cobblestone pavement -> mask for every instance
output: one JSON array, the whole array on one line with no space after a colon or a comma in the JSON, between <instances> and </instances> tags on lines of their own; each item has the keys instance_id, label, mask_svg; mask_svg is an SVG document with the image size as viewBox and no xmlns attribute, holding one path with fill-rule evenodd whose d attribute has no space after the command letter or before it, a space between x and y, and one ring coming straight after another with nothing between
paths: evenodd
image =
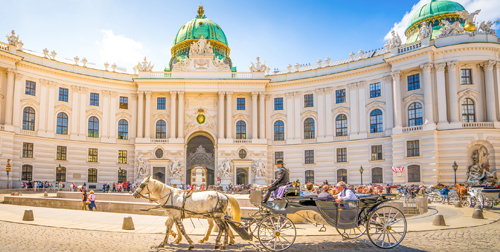
<instances>
[{"instance_id":1,"label":"cobblestone pavement","mask_svg":"<svg viewBox=\"0 0 500 252\"><path fill-rule=\"evenodd\" d=\"M0 221L0 251L32 251L36 250L53 251L151 251L150 246L159 244L163 240L163 235L157 234L139 234L83 230L37 226L33 225L4 222ZM452 249L454 251L500 251L500 221L488 225L477 227L439 231L417 232L409 232L400 246L390 251L443 251ZM324 236L297 237L296 243L288 251L373 251L377 248L371 244L367 236L351 241L342 241L340 236L329 237ZM264 251L257 241L249 242L237 238L236 244L228 247L228 251ZM211 236L209 243L195 245L195 251L209 251L213 249L215 237ZM169 245L166 251L187 251L188 246L184 238L180 245ZM193 241L198 241L201 236L192 236ZM171 237L170 242L174 240Z\"/></svg>"}]
</instances>

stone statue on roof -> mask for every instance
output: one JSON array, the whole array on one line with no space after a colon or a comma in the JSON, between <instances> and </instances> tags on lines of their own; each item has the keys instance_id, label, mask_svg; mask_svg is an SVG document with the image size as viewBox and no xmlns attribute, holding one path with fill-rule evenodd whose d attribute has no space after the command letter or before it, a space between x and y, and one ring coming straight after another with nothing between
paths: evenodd
<instances>
[{"instance_id":1,"label":"stone statue on roof","mask_svg":"<svg viewBox=\"0 0 500 252\"><path fill-rule=\"evenodd\" d=\"M483 21L478 28L478 31L481 31L487 34L491 34L495 35L496 33L497 32L493 29L490 28L494 25L494 22L490 21Z\"/></svg>"},{"instance_id":2,"label":"stone statue on roof","mask_svg":"<svg viewBox=\"0 0 500 252\"><path fill-rule=\"evenodd\" d=\"M432 32L432 24L426 25L428 24L424 21L422 24L421 28L419 30L419 38L422 39L429 38L431 36Z\"/></svg>"},{"instance_id":3,"label":"stone statue on roof","mask_svg":"<svg viewBox=\"0 0 500 252\"><path fill-rule=\"evenodd\" d=\"M253 61L252 63L251 61L251 66L249 68L251 72L264 72L269 71L269 69L265 64L265 62L263 63L260 62L260 57L257 57L256 60L257 60L254 65Z\"/></svg>"},{"instance_id":4,"label":"stone statue on roof","mask_svg":"<svg viewBox=\"0 0 500 252\"><path fill-rule=\"evenodd\" d=\"M17 46L19 42L19 35L17 36L15 36L15 32L16 31L12 30L11 35L6 35L9 45L12 45L17 47Z\"/></svg>"},{"instance_id":5,"label":"stone statue on roof","mask_svg":"<svg viewBox=\"0 0 500 252\"><path fill-rule=\"evenodd\" d=\"M482 11L480 10L476 10L475 12L471 13L470 13L466 10L462 10L464 11L456 11L456 15L457 13L461 18L465 20L464 28L468 31L474 31L476 30L475 23L475 16L479 14Z\"/></svg>"},{"instance_id":6,"label":"stone statue on roof","mask_svg":"<svg viewBox=\"0 0 500 252\"><path fill-rule=\"evenodd\" d=\"M385 47L389 49L392 49L401 46L402 42L402 41L398 33L393 30L391 32L392 36L386 44Z\"/></svg>"},{"instance_id":7,"label":"stone statue on roof","mask_svg":"<svg viewBox=\"0 0 500 252\"><path fill-rule=\"evenodd\" d=\"M455 34L462 33L465 31L463 26L461 25L459 21L457 21L452 24L448 21L443 19L444 20L441 20L442 27L439 30L440 34L440 38L442 36L454 35Z\"/></svg>"},{"instance_id":8,"label":"stone statue on roof","mask_svg":"<svg viewBox=\"0 0 500 252\"><path fill-rule=\"evenodd\" d=\"M152 65L150 61L149 64L145 56L143 63L139 62L138 61L138 65L136 66L140 73L141 72L151 72L154 66L154 64Z\"/></svg>"}]
</instances>

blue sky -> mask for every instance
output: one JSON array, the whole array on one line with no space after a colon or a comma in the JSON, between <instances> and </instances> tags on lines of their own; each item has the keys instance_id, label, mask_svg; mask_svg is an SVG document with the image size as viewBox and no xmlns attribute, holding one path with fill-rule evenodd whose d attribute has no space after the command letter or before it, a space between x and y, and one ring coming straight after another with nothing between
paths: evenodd
<instances>
[{"instance_id":1,"label":"blue sky","mask_svg":"<svg viewBox=\"0 0 500 252\"><path fill-rule=\"evenodd\" d=\"M155 64L154 70L161 71L168 63L171 57L170 51L175 35L181 26L195 17L198 5L204 5L205 15L223 29L227 37L234 66L238 66L238 71L247 71L251 61L255 61L255 57L259 56L269 67L283 69L289 64L315 64L319 57L324 60L327 56L334 60L348 58L351 51L357 53L360 49L367 51L383 47L387 33L394 28L402 34L412 10L421 6L431 0L374 1L370 0L344 1L337 0L323 1L262 1L258 0L248 1L197 0L171 1L118 1L106 0L70 1L34 1L17 0L13 1L1 1L0 18L4 35L14 29L19 34L25 48L39 52L46 48L50 51L55 50L60 58L86 57L88 61L103 67L104 62L115 63L120 67L126 67L130 74L134 65L145 56ZM500 17L500 0L457 0L470 11L482 9L477 21L496 20ZM7 42L4 36L1 42Z\"/></svg>"}]
</instances>

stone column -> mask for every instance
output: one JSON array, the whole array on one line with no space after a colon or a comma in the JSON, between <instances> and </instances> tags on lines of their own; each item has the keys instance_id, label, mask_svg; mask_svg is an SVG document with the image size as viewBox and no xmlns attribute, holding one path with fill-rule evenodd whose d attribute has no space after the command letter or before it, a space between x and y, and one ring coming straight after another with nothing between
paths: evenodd
<instances>
[{"instance_id":1,"label":"stone column","mask_svg":"<svg viewBox=\"0 0 500 252\"><path fill-rule=\"evenodd\" d=\"M493 60L489 60L483 63L483 65L485 73L486 100L487 116L487 120L490 122L497 122L496 115L495 92L495 85L494 81L493 68L496 62Z\"/></svg>"},{"instance_id":2,"label":"stone column","mask_svg":"<svg viewBox=\"0 0 500 252\"><path fill-rule=\"evenodd\" d=\"M423 69L423 75L424 97L424 124L427 124L434 125L433 108L433 96L432 81L432 77L431 73L432 73L433 64L431 63L426 63L419 66Z\"/></svg>"},{"instance_id":3,"label":"stone column","mask_svg":"<svg viewBox=\"0 0 500 252\"><path fill-rule=\"evenodd\" d=\"M226 117L226 138L228 139L232 139L232 129L233 125L232 120L232 96L233 92L226 92Z\"/></svg>"},{"instance_id":4,"label":"stone column","mask_svg":"<svg viewBox=\"0 0 500 252\"><path fill-rule=\"evenodd\" d=\"M184 91L179 91L178 94L178 100L179 98L178 107L179 105L178 114L178 138L183 139L184 137L184 117L185 113L184 108Z\"/></svg>"},{"instance_id":5,"label":"stone column","mask_svg":"<svg viewBox=\"0 0 500 252\"><path fill-rule=\"evenodd\" d=\"M286 93L286 102L287 126L286 135L287 133L287 140L290 140L294 139L294 107L293 92L288 92L290 93Z\"/></svg>"},{"instance_id":6,"label":"stone column","mask_svg":"<svg viewBox=\"0 0 500 252\"><path fill-rule=\"evenodd\" d=\"M401 109L402 103L401 105L402 100L401 95L401 86L400 82L401 78L401 74L400 70L397 70L390 73L393 79L393 89L394 105L393 103L394 109L394 118L395 128L401 128L402 126L402 114Z\"/></svg>"},{"instance_id":7,"label":"stone column","mask_svg":"<svg viewBox=\"0 0 500 252\"><path fill-rule=\"evenodd\" d=\"M23 92L24 88L25 79L23 75L18 73L16 73L15 82L14 86L15 86L14 90L13 109L13 121L12 125L15 127L19 127L21 122L21 118L22 112L20 109L21 103L20 105L21 93Z\"/></svg>"},{"instance_id":8,"label":"stone column","mask_svg":"<svg viewBox=\"0 0 500 252\"><path fill-rule=\"evenodd\" d=\"M318 110L317 109L318 114L317 129L317 138L324 138L325 136L325 119L324 112L325 108L324 95L324 88L318 88L320 89L316 89L317 100L318 102L317 106Z\"/></svg>"},{"instance_id":9,"label":"stone column","mask_svg":"<svg viewBox=\"0 0 500 252\"><path fill-rule=\"evenodd\" d=\"M367 120L366 122L367 117L366 112L366 81L360 81L362 82L358 82L358 97L359 111L358 115L359 119L359 133L362 134L367 134Z\"/></svg>"},{"instance_id":10,"label":"stone column","mask_svg":"<svg viewBox=\"0 0 500 252\"><path fill-rule=\"evenodd\" d=\"M55 86L55 82L50 82L48 85L48 95L49 93L47 120L47 132L49 133L53 133L55 132L54 127L56 123L55 119L54 119L56 115L54 114L55 112ZM86 124L85 120L84 121Z\"/></svg>"},{"instance_id":11,"label":"stone column","mask_svg":"<svg viewBox=\"0 0 500 252\"><path fill-rule=\"evenodd\" d=\"M138 104L137 109L138 107L137 116L137 138L143 138L143 132L144 108L144 91L139 91L137 92L138 96Z\"/></svg>"},{"instance_id":12,"label":"stone column","mask_svg":"<svg viewBox=\"0 0 500 252\"><path fill-rule=\"evenodd\" d=\"M382 79L384 89L385 89L386 112L386 131L389 130L392 132L392 128L394 127L394 120L393 95L393 91L391 79L391 76L384 76Z\"/></svg>"},{"instance_id":13,"label":"stone column","mask_svg":"<svg viewBox=\"0 0 500 252\"><path fill-rule=\"evenodd\" d=\"M85 131L88 125L85 119L86 117L86 113L87 105L89 101L87 99L88 88L86 88L82 87L81 89L80 87L80 111L79 115L80 119L79 133L80 137L86 137L87 135Z\"/></svg>"},{"instance_id":14,"label":"stone column","mask_svg":"<svg viewBox=\"0 0 500 252\"><path fill-rule=\"evenodd\" d=\"M496 79L497 91L498 92L497 94L499 98L499 102L497 108L497 109L500 113L500 61L497 61L496 66L496 73L497 81Z\"/></svg>"},{"instance_id":15,"label":"stone column","mask_svg":"<svg viewBox=\"0 0 500 252\"><path fill-rule=\"evenodd\" d=\"M15 70L11 68L9 68L7 72L7 87L5 101L6 99L6 103L5 110L6 108L5 120L5 124L8 125L12 125L13 106L14 88Z\"/></svg>"},{"instance_id":16,"label":"stone column","mask_svg":"<svg viewBox=\"0 0 500 252\"><path fill-rule=\"evenodd\" d=\"M171 103L170 122L170 138L176 138L175 130L176 128L176 124L175 126L176 120L176 99L177 91L170 91L171 96L170 97Z\"/></svg>"},{"instance_id":17,"label":"stone column","mask_svg":"<svg viewBox=\"0 0 500 252\"><path fill-rule=\"evenodd\" d=\"M224 98L225 92L221 91L218 92L219 97L218 106L218 113L217 118L218 116L218 138L224 138Z\"/></svg>"},{"instance_id":18,"label":"stone column","mask_svg":"<svg viewBox=\"0 0 500 252\"><path fill-rule=\"evenodd\" d=\"M258 138L257 134L258 130L258 115L257 117L258 111L257 100L258 92L252 92L252 139L256 139Z\"/></svg>"},{"instance_id":19,"label":"stone column","mask_svg":"<svg viewBox=\"0 0 500 252\"><path fill-rule=\"evenodd\" d=\"M102 131L100 135L101 138L108 138L109 136L108 129L109 131L110 117L110 103L109 105L110 99L110 91L102 91L103 98L102 100L103 116L103 120L101 123L101 127Z\"/></svg>"},{"instance_id":20,"label":"stone column","mask_svg":"<svg viewBox=\"0 0 500 252\"><path fill-rule=\"evenodd\" d=\"M135 94L131 93L129 97L129 100L131 100L131 107L128 108L131 110L132 118L130 122L129 120L129 138L127 139L133 139L137 138L137 134L138 110L138 106L137 97Z\"/></svg>"},{"instance_id":21,"label":"stone column","mask_svg":"<svg viewBox=\"0 0 500 252\"><path fill-rule=\"evenodd\" d=\"M109 126L109 138L116 138L117 127L116 116L116 109L118 105L117 96L118 98L118 93L116 92L110 92L110 107Z\"/></svg>"},{"instance_id":22,"label":"stone column","mask_svg":"<svg viewBox=\"0 0 500 252\"><path fill-rule=\"evenodd\" d=\"M457 61L450 61L452 62L447 62L448 72L449 85L448 92L448 97L450 109L449 108L450 114L450 119L451 123L458 123L460 122L459 117L459 113L458 98L457 93L458 87L457 74L456 69L457 71Z\"/></svg>"},{"instance_id":23,"label":"stone column","mask_svg":"<svg viewBox=\"0 0 500 252\"><path fill-rule=\"evenodd\" d=\"M263 92L259 92L259 112L260 116L259 120L260 124L259 129L259 137L260 139L264 139L266 138L265 129L265 124L267 117L266 119L265 112L266 112L265 105L265 93Z\"/></svg>"},{"instance_id":24,"label":"stone column","mask_svg":"<svg viewBox=\"0 0 500 252\"><path fill-rule=\"evenodd\" d=\"M150 138L151 136L150 137L151 126L150 128L151 120L151 115L150 117L151 111L151 91L146 91L145 93L146 97L145 108L145 138Z\"/></svg>"},{"instance_id":25,"label":"stone column","mask_svg":"<svg viewBox=\"0 0 500 252\"><path fill-rule=\"evenodd\" d=\"M271 123L270 117L272 113L272 109L273 105L271 102L273 96L269 94L266 94L265 97L265 117L266 119L264 121L264 136L263 134L264 139L274 140L273 135L273 134L271 131L271 127L274 128L272 124L272 126L270 125ZM286 134L284 137L285 137L286 140ZM287 121L283 122L286 123L286 122ZM266 123L267 120L267 125ZM266 137L267 135L267 139Z\"/></svg>"},{"instance_id":26,"label":"stone column","mask_svg":"<svg viewBox=\"0 0 500 252\"><path fill-rule=\"evenodd\" d=\"M78 86L74 85L71 88L71 92L72 96L71 101L72 107L71 128L71 135L75 135L75 136L79 134L78 128L79 124L78 122L79 118L79 97L80 89ZM43 91L44 87L42 84L42 99L46 98Z\"/></svg>"},{"instance_id":27,"label":"stone column","mask_svg":"<svg viewBox=\"0 0 500 252\"><path fill-rule=\"evenodd\" d=\"M437 96L439 97L438 102L438 117L439 119L438 124L444 124L448 122L447 119L447 107L446 92L445 71L446 63L440 63L435 66L436 70L437 90Z\"/></svg>"},{"instance_id":28,"label":"stone column","mask_svg":"<svg viewBox=\"0 0 500 252\"><path fill-rule=\"evenodd\" d=\"M295 139L301 139L301 131L300 133L303 124L300 119L301 105L301 92L294 92L294 119L296 125L295 130L294 136L295 134Z\"/></svg>"},{"instance_id":29,"label":"stone column","mask_svg":"<svg viewBox=\"0 0 500 252\"><path fill-rule=\"evenodd\" d=\"M326 133L326 137L333 137L333 127L332 108L332 95L333 89L334 88L330 87L329 88L325 88L325 117Z\"/></svg>"},{"instance_id":30,"label":"stone column","mask_svg":"<svg viewBox=\"0 0 500 252\"><path fill-rule=\"evenodd\" d=\"M350 135L357 135L359 131L358 130L358 114L357 87L357 83L350 83L349 85L348 83L349 95L350 115Z\"/></svg>"},{"instance_id":31,"label":"stone column","mask_svg":"<svg viewBox=\"0 0 500 252\"><path fill-rule=\"evenodd\" d=\"M47 103L48 99L47 97L48 81L44 80L45 79L40 79L41 90L40 103L40 111L39 115L35 117L37 119L38 117L39 121L38 129L40 133L41 132L45 133L46 129L47 129L46 125L47 121ZM76 122L74 125L78 125ZM73 122L72 125L73 127Z\"/></svg>"}]
</instances>

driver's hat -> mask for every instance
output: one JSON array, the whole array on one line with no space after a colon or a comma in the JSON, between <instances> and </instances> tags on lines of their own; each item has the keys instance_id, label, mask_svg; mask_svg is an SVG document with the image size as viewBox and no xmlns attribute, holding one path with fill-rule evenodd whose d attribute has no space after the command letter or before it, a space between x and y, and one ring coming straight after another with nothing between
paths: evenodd
<instances>
[{"instance_id":1,"label":"driver's hat","mask_svg":"<svg viewBox=\"0 0 500 252\"><path fill-rule=\"evenodd\" d=\"M275 163L278 164L284 165L283 164L283 160L279 160Z\"/></svg>"}]
</instances>

